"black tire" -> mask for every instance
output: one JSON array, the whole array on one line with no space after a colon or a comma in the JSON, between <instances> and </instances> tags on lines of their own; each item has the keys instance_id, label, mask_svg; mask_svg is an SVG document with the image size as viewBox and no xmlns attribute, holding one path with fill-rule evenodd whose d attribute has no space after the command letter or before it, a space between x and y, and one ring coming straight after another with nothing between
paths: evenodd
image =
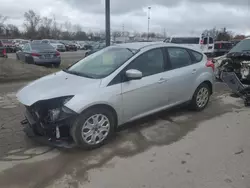
<instances>
[{"instance_id":1,"label":"black tire","mask_svg":"<svg viewBox=\"0 0 250 188\"><path fill-rule=\"evenodd\" d=\"M88 150L94 149L99 147L106 143L106 141L110 139L113 135L115 129L116 123L116 118L114 114L107 108L101 107L97 107L99 108L91 108L85 111L80 115L79 116L73 124L71 128L71 135L74 141L78 146ZM82 130L83 126L87 119L96 114L101 114L106 116L109 121L110 125L108 134L107 135L104 140L97 144L90 144L85 141L82 136Z\"/></svg>"},{"instance_id":2,"label":"black tire","mask_svg":"<svg viewBox=\"0 0 250 188\"><path fill-rule=\"evenodd\" d=\"M206 108L207 105L209 101L211 94L211 90L209 86L207 85L209 84L203 83L202 84L201 83L197 89L196 89L191 101L190 105L191 109L197 111L201 111L205 108ZM203 106L198 105L197 99L198 93L203 89L204 89L208 91L208 95L207 98L208 96L207 100Z\"/></svg>"}]
</instances>

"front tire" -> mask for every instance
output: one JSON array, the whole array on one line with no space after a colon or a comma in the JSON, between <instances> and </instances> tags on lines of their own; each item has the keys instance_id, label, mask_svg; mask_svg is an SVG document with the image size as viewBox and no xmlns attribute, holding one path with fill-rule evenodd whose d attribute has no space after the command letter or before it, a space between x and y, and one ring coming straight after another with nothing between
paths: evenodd
<instances>
[{"instance_id":1,"label":"front tire","mask_svg":"<svg viewBox=\"0 0 250 188\"><path fill-rule=\"evenodd\" d=\"M203 83L196 89L196 90L192 98L191 103L191 109L192 109L196 111L200 111L204 109L207 105L209 101L211 94L211 90L208 85L209 84Z\"/></svg>"},{"instance_id":2,"label":"front tire","mask_svg":"<svg viewBox=\"0 0 250 188\"><path fill-rule=\"evenodd\" d=\"M92 149L97 148L101 146L113 135L116 121L115 122L115 117L113 113L108 109L106 108L101 107L97 108L91 108L83 112L77 119L73 125L71 129L71 135L76 144L81 147L85 149Z\"/></svg>"}]
</instances>

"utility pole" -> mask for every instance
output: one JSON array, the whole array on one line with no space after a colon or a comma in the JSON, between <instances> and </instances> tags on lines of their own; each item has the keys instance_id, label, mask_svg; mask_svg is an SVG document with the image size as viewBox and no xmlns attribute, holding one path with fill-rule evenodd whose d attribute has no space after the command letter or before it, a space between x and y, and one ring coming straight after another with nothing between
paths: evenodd
<instances>
[{"instance_id":1,"label":"utility pole","mask_svg":"<svg viewBox=\"0 0 250 188\"><path fill-rule=\"evenodd\" d=\"M124 34L124 23L122 26L122 36L125 44L125 42L126 42Z\"/></svg>"},{"instance_id":2,"label":"utility pole","mask_svg":"<svg viewBox=\"0 0 250 188\"><path fill-rule=\"evenodd\" d=\"M105 0L105 23L106 39L106 46L110 46L110 0Z\"/></svg>"},{"instance_id":3,"label":"utility pole","mask_svg":"<svg viewBox=\"0 0 250 188\"><path fill-rule=\"evenodd\" d=\"M147 38L149 41L149 31L150 17L150 13L151 7L148 7L148 29Z\"/></svg>"}]
</instances>

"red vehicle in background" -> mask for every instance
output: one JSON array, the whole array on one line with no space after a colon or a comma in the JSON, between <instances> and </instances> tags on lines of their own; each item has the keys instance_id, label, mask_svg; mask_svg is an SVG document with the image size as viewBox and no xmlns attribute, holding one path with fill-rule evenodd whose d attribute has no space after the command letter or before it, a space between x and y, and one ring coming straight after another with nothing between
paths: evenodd
<instances>
[{"instance_id":1,"label":"red vehicle in background","mask_svg":"<svg viewBox=\"0 0 250 188\"><path fill-rule=\"evenodd\" d=\"M2 43L2 44L5 48L7 53L11 53L16 52L16 47L14 43L13 44L13 40L9 39L0 39Z\"/></svg>"},{"instance_id":2,"label":"red vehicle in background","mask_svg":"<svg viewBox=\"0 0 250 188\"><path fill-rule=\"evenodd\" d=\"M0 57L4 57L7 58L7 54L6 49L3 44L1 40L0 41Z\"/></svg>"}]
</instances>

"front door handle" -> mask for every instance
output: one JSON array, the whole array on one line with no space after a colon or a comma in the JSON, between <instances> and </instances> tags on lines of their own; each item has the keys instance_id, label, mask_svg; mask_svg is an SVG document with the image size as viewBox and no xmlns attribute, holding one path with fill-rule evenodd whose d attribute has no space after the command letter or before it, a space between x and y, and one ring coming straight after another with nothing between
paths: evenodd
<instances>
[{"instance_id":1,"label":"front door handle","mask_svg":"<svg viewBox=\"0 0 250 188\"><path fill-rule=\"evenodd\" d=\"M159 84L162 83L166 82L168 80L164 78L161 78L158 82Z\"/></svg>"}]
</instances>

